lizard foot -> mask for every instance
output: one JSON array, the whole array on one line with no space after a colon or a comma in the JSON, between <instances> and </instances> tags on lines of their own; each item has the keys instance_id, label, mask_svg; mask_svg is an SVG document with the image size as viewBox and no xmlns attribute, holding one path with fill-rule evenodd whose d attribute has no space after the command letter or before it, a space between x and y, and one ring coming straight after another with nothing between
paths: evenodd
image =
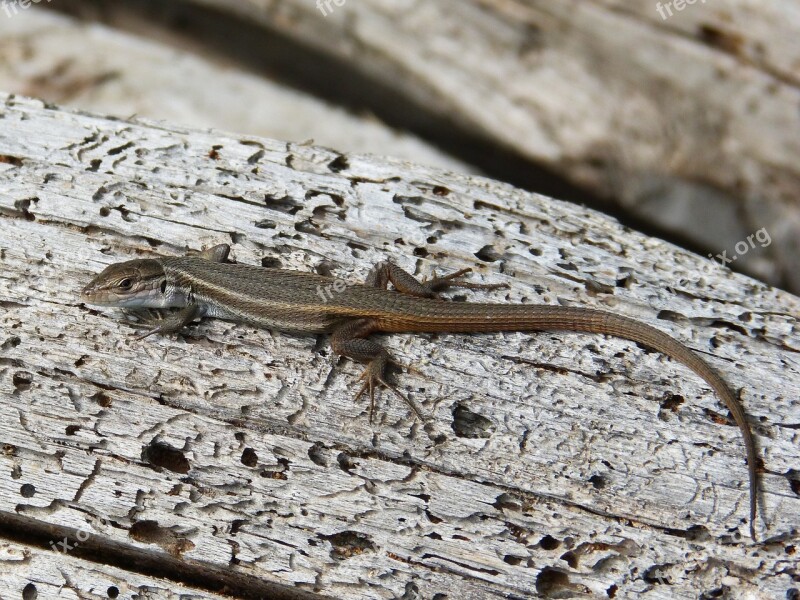
<instances>
[{"instance_id":1,"label":"lizard foot","mask_svg":"<svg viewBox=\"0 0 800 600\"><path fill-rule=\"evenodd\" d=\"M422 281L423 285L434 292L449 287L455 287L469 289L496 289L509 287L507 283L493 284L480 284L469 282L459 278L466 274L471 272L472 268L465 268L443 276L435 276L430 279Z\"/></svg>"},{"instance_id":2,"label":"lizard foot","mask_svg":"<svg viewBox=\"0 0 800 600\"><path fill-rule=\"evenodd\" d=\"M404 401L414 412L419 419L424 422L425 419L422 413L415 403L398 391L396 387L385 379L385 374L386 366L390 363L403 367L404 366L391 359L382 356L372 360L364 370L359 379L364 381L355 398L356 402L367 392L369 392L370 402L370 423L374 423L375 403L375 387L382 386L394 393L397 397ZM415 368L404 367L414 372L419 373Z\"/></svg>"}]
</instances>

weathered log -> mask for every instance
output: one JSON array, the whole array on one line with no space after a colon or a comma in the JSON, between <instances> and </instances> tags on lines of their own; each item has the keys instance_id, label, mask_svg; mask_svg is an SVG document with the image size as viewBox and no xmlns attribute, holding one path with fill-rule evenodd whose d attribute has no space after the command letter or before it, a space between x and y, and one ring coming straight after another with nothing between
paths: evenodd
<instances>
[{"instance_id":1,"label":"weathered log","mask_svg":"<svg viewBox=\"0 0 800 600\"><path fill-rule=\"evenodd\" d=\"M0 421L0 523L25 518L60 531L89 528L107 557L133 551L213 575L219 573L321 596L356 598L506 598L531 594L690 598L719 590L781 598L795 588L798 493L800 299L726 270L716 263L622 227L601 214L489 180L390 160L259 138L73 113L24 98L2 97L0 103L0 396L6 417ZM655 325L702 353L741 394L765 461L758 547L747 536L747 476L740 434L707 386L683 366L621 339L567 333L471 335L386 336L385 344L398 359L422 371L397 375L401 390L421 404L430 420L424 425L388 394L381 395L379 419L370 425L366 406L352 401L360 365L332 359L326 340L264 331L220 321L203 322L182 336L136 340L116 310L95 310L80 304L78 289L103 266L126 258L180 253L230 241L237 261L322 272L358 282L378 260L387 258L420 275L473 267L476 281L510 284L508 290L456 292L470 300L584 305L613 310ZM5 527L2 534L19 547L30 538L24 527Z\"/></svg>"}]
</instances>

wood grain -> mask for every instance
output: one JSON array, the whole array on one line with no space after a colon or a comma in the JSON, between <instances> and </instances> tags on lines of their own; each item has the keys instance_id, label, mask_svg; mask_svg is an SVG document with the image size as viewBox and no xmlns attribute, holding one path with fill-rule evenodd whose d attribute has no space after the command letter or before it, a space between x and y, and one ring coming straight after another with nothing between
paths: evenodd
<instances>
[{"instance_id":1,"label":"wood grain","mask_svg":"<svg viewBox=\"0 0 800 600\"><path fill-rule=\"evenodd\" d=\"M304 593L343 598L494 598L593 594L602 597L692 598L719 590L740 597L782 597L795 588L798 498L800 299L726 270L713 262L627 229L600 214L490 180L390 160L265 139L70 112L26 98L2 96L0 111L0 396L6 417L0 421L0 515L24 517L53 528L89 528L103 542L211 572L218 570ZM325 339L277 334L218 321L203 322L183 336L136 341L117 310L93 310L78 303L79 287L107 264L133 257L182 253L222 242L232 242L236 261L335 274L346 280L362 280L373 263L388 258L421 275L473 266L475 281L510 284L506 291L462 293L468 299L577 305L610 309L655 325L702 353L741 394L764 456L762 546L752 546L747 533L747 478L739 432L701 381L680 365L622 340L579 334L387 336L389 351L422 372L397 374L400 387L431 415L427 426L417 422L402 403L382 394L379 419L370 426L366 405L352 402L359 365L333 361ZM25 530L3 534L24 547Z\"/></svg>"}]
</instances>

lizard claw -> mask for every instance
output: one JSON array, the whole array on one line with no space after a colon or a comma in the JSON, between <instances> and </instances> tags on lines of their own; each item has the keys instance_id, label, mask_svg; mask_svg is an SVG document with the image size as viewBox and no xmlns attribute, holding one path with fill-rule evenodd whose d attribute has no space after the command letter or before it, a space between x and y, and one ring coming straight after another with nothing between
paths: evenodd
<instances>
[{"instance_id":1,"label":"lizard claw","mask_svg":"<svg viewBox=\"0 0 800 600\"><path fill-rule=\"evenodd\" d=\"M424 422L425 420L424 416L416 404L397 390L397 388L386 380L383 375L387 360L375 359L368 364L359 378L363 383L355 397L356 402L368 391L370 396L370 423L374 423L375 403L375 388L379 385L384 387L392 392L409 406L420 420ZM400 366L404 366L393 360L388 361ZM409 366L405 368L412 370ZM413 371L418 372L414 368Z\"/></svg>"}]
</instances>

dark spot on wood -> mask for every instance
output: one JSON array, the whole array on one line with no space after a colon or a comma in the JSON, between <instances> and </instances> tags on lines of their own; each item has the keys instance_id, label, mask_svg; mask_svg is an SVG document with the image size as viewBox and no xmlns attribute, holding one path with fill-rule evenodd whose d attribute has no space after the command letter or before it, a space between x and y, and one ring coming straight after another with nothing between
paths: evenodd
<instances>
[{"instance_id":1,"label":"dark spot on wood","mask_svg":"<svg viewBox=\"0 0 800 600\"><path fill-rule=\"evenodd\" d=\"M376 547L369 535L359 532L349 530L330 535L321 534L319 537L324 540L329 542L333 547L330 553L331 558L341 560L360 555L366 552L374 552Z\"/></svg>"},{"instance_id":2,"label":"dark spot on wood","mask_svg":"<svg viewBox=\"0 0 800 600\"><path fill-rule=\"evenodd\" d=\"M243 452L241 458L241 462L246 466L251 467L255 467L258 463L258 458L257 454L253 449L248 447Z\"/></svg>"},{"instance_id":3,"label":"dark spot on wood","mask_svg":"<svg viewBox=\"0 0 800 600\"><path fill-rule=\"evenodd\" d=\"M474 254L479 260L486 262L495 262L501 258L500 254L490 245L486 245Z\"/></svg>"},{"instance_id":4,"label":"dark spot on wood","mask_svg":"<svg viewBox=\"0 0 800 600\"><path fill-rule=\"evenodd\" d=\"M316 235L320 235L321 231L320 227L310 219L308 219L301 221L294 224L295 230L302 233Z\"/></svg>"},{"instance_id":5,"label":"dark spot on wood","mask_svg":"<svg viewBox=\"0 0 800 600\"><path fill-rule=\"evenodd\" d=\"M79 430L80 430L80 425L76 425L72 424L74 425L68 425L65 429L65 431L66 435L71 436L76 435Z\"/></svg>"},{"instance_id":6,"label":"dark spot on wood","mask_svg":"<svg viewBox=\"0 0 800 600\"><path fill-rule=\"evenodd\" d=\"M559 595L559 592L563 592L563 588L570 588L571 586L569 578L566 574L551 567L544 567L537 577L535 586L538 593L544 596L549 597Z\"/></svg>"},{"instance_id":7,"label":"dark spot on wood","mask_svg":"<svg viewBox=\"0 0 800 600\"><path fill-rule=\"evenodd\" d=\"M526 557L515 556L511 555L505 555L503 559L505 563L515 566L519 565L524 560L526 560Z\"/></svg>"},{"instance_id":8,"label":"dark spot on wood","mask_svg":"<svg viewBox=\"0 0 800 600\"><path fill-rule=\"evenodd\" d=\"M599 474L595 474L590 477L588 481L590 482L595 489L604 489L606 485L606 481L605 477Z\"/></svg>"},{"instance_id":9,"label":"dark spot on wood","mask_svg":"<svg viewBox=\"0 0 800 600\"><path fill-rule=\"evenodd\" d=\"M616 287L629 289L632 284L635 280L632 274L629 274L624 277L620 278L616 280Z\"/></svg>"},{"instance_id":10,"label":"dark spot on wood","mask_svg":"<svg viewBox=\"0 0 800 600\"><path fill-rule=\"evenodd\" d=\"M545 48L545 43L543 28L532 22L524 23L524 30L522 34L518 53L521 57L538 52Z\"/></svg>"},{"instance_id":11,"label":"dark spot on wood","mask_svg":"<svg viewBox=\"0 0 800 600\"><path fill-rule=\"evenodd\" d=\"M589 279L584 282L584 286L590 296L595 296L601 294L608 294L613 295L614 291L614 287L597 281L593 279Z\"/></svg>"},{"instance_id":12,"label":"dark spot on wood","mask_svg":"<svg viewBox=\"0 0 800 600\"><path fill-rule=\"evenodd\" d=\"M618 586L616 584L612 584L607 590L606 592L608 597L610 598L614 598L615 597L618 590Z\"/></svg>"},{"instance_id":13,"label":"dark spot on wood","mask_svg":"<svg viewBox=\"0 0 800 600\"><path fill-rule=\"evenodd\" d=\"M247 522L245 519L235 519L231 522L230 533L235 536L240 530L243 525Z\"/></svg>"},{"instance_id":14,"label":"dark spot on wood","mask_svg":"<svg viewBox=\"0 0 800 600\"><path fill-rule=\"evenodd\" d=\"M259 162L265 155L265 151L263 150L258 150L258 151L251 155L247 160L248 164L255 164Z\"/></svg>"},{"instance_id":15,"label":"dark spot on wood","mask_svg":"<svg viewBox=\"0 0 800 600\"><path fill-rule=\"evenodd\" d=\"M699 39L704 43L708 45L733 54L740 54L745 44L744 37L737 33L725 31L714 25L708 24L704 24L699 27L698 34Z\"/></svg>"},{"instance_id":16,"label":"dark spot on wood","mask_svg":"<svg viewBox=\"0 0 800 600\"><path fill-rule=\"evenodd\" d=\"M255 227L263 229L276 229L276 222L274 221L265 219L257 222L255 222Z\"/></svg>"},{"instance_id":17,"label":"dark spot on wood","mask_svg":"<svg viewBox=\"0 0 800 600\"><path fill-rule=\"evenodd\" d=\"M129 142L125 144L114 148L113 148L106 153L110 156L117 155L134 146L134 142Z\"/></svg>"},{"instance_id":18,"label":"dark spot on wood","mask_svg":"<svg viewBox=\"0 0 800 600\"><path fill-rule=\"evenodd\" d=\"M97 172L102 164L102 160L100 159L94 159L90 161L90 165L87 169L88 171L93 172Z\"/></svg>"},{"instance_id":19,"label":"dark spot on wood","mask_svg":"<svg viewBox=\"0 0 800 600\"><path fill-rule=\"evenodd\" d=\"M218 160L220 157L219 150L223 148L223 146L221 145L214 145L211 149L208 154L208 157L213 160Z\"/></svg>"},{"instance_id":20,"label":"dark spot on wood","mask_svg":"<svg viewBox=\"0 0 800 600\"><path fill-rule=\"evenodd\" d=\"M352 469L356 467L358 463L355 461L348 455L344 453L340 453L337 457L337 461L341 469L349 474Z\"/></svg>"},{"instance_id":21,"label":"dark spot on wood","mask_svg":"<svg viewBox=\"0 0 800 600\"><path fill-rule=\"evenodd\" d=\"M367 245L350 240L346 244L349 248L361 251L365 251L369 248Z\"/></svg>"},{"instance_id":22,"label":"dark spot on wood","mask_svg":"<svg viewBox=\"0 0 800 600\"><path fill-rule=\"evenodd\" d=\"M541 249L535 248L529 248L529 253L534 256L540 257L543 254Z\"/></svg>"},{"instance_id":23,"label":"dark spot on wood","mask_svg":"<svg viewBox=\"0 0 800 600\"><path fill-rule=\"evenodd\" d=\"M668 310L660 310L657 316L658 319L673 322L680 323L686 321L686 317L683 315L674 311Z\"/></svg>"},{"instance_id":24,"label":"dark spot on wood","mask_svg":"<svg viewBox=\"0 0 800 600\"><path fill-rule=\"evenodd\" d=\"M171 529L160 526L157 521L151 520L143 520L133 523L129 531L129 537L140 542L150 544L156 544L169 553L174 556L179 556L183 553L194 548L194 544L189 540L178 536Z\"/></svg>"},{"instance_id":25,"label":"dark spot on wood","mask_svg":"<svg viewBox=\"0 0 800 600\"><path fill-rule=\"evenodd\" d=\"M433 187L432 191L434 195L442 197L449 195L450 191L449 189L443 186L437 185Z\"/></svg>"},{"instance_id":26,"label":"dark spot on wood","mask_svg":"<svg viewBox=\"0 0 800 600\"><path fill-rule=\"evenodd\" d=\"M498 496L493 504L493 507L498 510L521 510L523 505L512 495L507 493L503 493Z\"/></svg>"},{"instance_id":27,"label":"dark spot on wood","mask_svg":"<svg viewBox=\"0 0 800 600\"><path fill-rule=\"evenodd\" d=\"M107 207L104 206L100 208L99 213L101 217L106 217L110 215L111 210Z\"/></svg>"},{"instance_id":28,"label":"dark spot on wood","mask_svg":"<svg viewBox=\"0 0 800 600\"><path fill-rule=\"evenodd\" d=\"M644 573L642 577L647 583L654 584L671 584L671 582L666 575L666 571L674 565L670 563L666 563L664 564L659 564L649 567Z\"/></svg>"},{"instance_id":29,"label":"dark spot on wood","mask_svg":"<svg viewBox=\"0 0 800 600\"><path fill-rule=\"evenodd\" d=\"M12 377L12 382L17 392L23 392L29 390L32 385L33 380L33 376L30 372L24 371L17 371Z\"/></svg>"},{"instance_id":30,"label":"dark spot on wood","mask_svg":"<svg viewBox=\"0 0 800 600\"><path fill-rule=\"evenodd\" d=\"M279 258L271 257L263 257L261 260L261 266L267 268L282 268L282 263Z\"/></svg>"},{"instance_id":31,"label":"dark spot on wood","mask_svg":"<svg viewBox=\"0 0 800 600\"><path fill-rule=\"evenodd\" d=\"M747 329L737 324L724 320L718 319L709 324L712 327L719 328L732 331L737 333L745 337L749 336Z\"/></svg>"},{"instance_id":32,"label":"dark spot on wood","mask_svg":"<svg viewBox=\"0 0 800 600\"><path fill-rule=\"evenodd\" d=\"M110 586L107 590L107 595L109 598L116 599L119 595L119 589L115 586Z\"/></svg>"},{"instance_id":33,"label":"dark spot on wood","mask_svg":"<svg viewBox=\"0 0 800 600\"><path fill-rule=\"evenodd\" d=\"M471 411L459 403L452 411L453 417L452 428L456 436L469 439L482 438L489 438L492 434L495 428L493 422L487 418Z\"/></svg>"},{"instance_id":34,"label":"dark spot on wood","mask_svg":"<svg viewBox=\"0 0 800 600\"><path fill-rule=\"evenodd\" d=\"M289 195L285 195L279 198L265 193L265 203L268 208L290 215L294 215L303 207L300 203Z\"/></svg>"},{"instance_id":35,"label":"dark spot on wood","mask_svg":"<svg viewBox=\"0 0 800 600\"><path fill-rule=\"evenodd\" d=\"M36 600L38 596L38 592L36 587L33 583L29 583L22 589L22 596L23 600Z\"/></svg>"},{"instance_id":36,"label":"dark spot on wood","mask_svg":"<svg viewBox=\"0 0 800 600\"><path fill-rule=\"evenodd\" d=\"M112 406L112 400L110 396L103 391L99 391L90 397L90 399L96 402L100 406L106 408Z\"/></svg>"},{"instance_id":37,"label":"dark spot on wood","mask_svg":"<svg viewBox=\"0 0 800 600\"><path fill-rule=\"evenodd\" d=\"M422 258L426 257L430 254L429 253L426 248L422 247L416 247L413 251L413 255L418 257L422 257Z\"/></svg>"},{"instance_id":38,"label":"dark spot on wood","mask_svg":"<svg viewBox=\"0 0 800 600\"><path fill-rule=\"evenodd\" d=\"M155 520L141 520L132 524L131 528L129 531L129 536L140 541L148 543L154 542L162 533L162 529Z\"/></svg>"},{"instance_id":39,"label":"dark spot on wood","mask_svg":"<svg viewBox=\"0 0 800 600\"><path fill-rule=\"evenodd\" d=\"M678 408L686 401L682 396L674 394L668 393L665 397L660 404L662 410L668 411L677 412Z\"/></svg>"},{"instance_id":40,"label":"dark spot on wood","mask_svg":"<svg viewBox=\"0 0 800 600\"><path fill-rule=\"evenodd\" d=\"M543 549L547 551L551 551L556 549L560 546L560 541L549 535L545 535L539 542L539 546Z\"/></svg>"},{"instance_id":41,"label":"dark spot on wood","mask_svg":"<svg viewBox=\"0 0 800 600\"><path fill-rule=\"evenodd\" d=\"M402 206L407 204L417 206L421 205L425 202L425 198L421 196L406 196L395 194L392 199L393 203L398 204Z\"/></svg>"},{"instance_id":42,"label":"dark spot on wood","mask_svg":"<svg viewBox=\"0 0 800 600\"><path fill-rule=\"evenodd\" d=\"M31 198L18 200L13 203L18 214L18 215L28 221L35 221L35 215L29 210L32 202L37 202L40 200L36 197Z\"/></svg>"},{"instance_id":43,"label":"dark spot on wood","mask_svg":"<svg viewBox=\"0 0 800 600\"><path fill-rule=\"evenodd\" d=\"M436 516L432 514L429 510L425 510L425 514L429 521L433 524L438 524L444 521L443 520L443 519Z\"/></svg>"},{"instance_id":44,"label":"dark spot on wood","mask_svg":"<svg viewBox=\"0 0 800 600\"><path fill-rule=\"evenodd\" d=\"M23 484L20 489L20 493L24 498L30 498L34 496L36 492L35 486L31 484Z\"/></svg>"},{"instance_id":45,"label":"dark spot on wood","mask_svg":"<svg viewBox=\"0 0 800 600\"><path fill-rule=\"evenodd\" d=\"M338 173L347 169L350 167L349 163L347 159L344 155L340 155L328 164L328 168L331 172Z\"/></svg>"},{"instance_id":46,"label":"dark spot on wood","mask_svg":"<svg viewBox=\"0 0 800 600\"><path fill-rule=\"evenodd\" d=\"M162 468L177 473L184 474L188 473L190 469L190 464L184 455L182 451L165 442L158 441L154 441L143 448L141 456L144 461L150 463L153 467Z\"/></svg>"},{"instance_id":47,"label":"dark spot on wood","mask_svg":"<svg viewBox=\"0 0 800 600\"><path fill-rule=\"evenodd\" d=\"M16 336L12 336L5 341L1 346L0 344L0 349L4 351L17 347L21 343L21 339Z\"/></svg>"},{"instance_id":48,"label":"dark spot on wood","mask_svg":"<svg viewBox=\"0 0 800 600\"><path fill-rule=\"evenodd\" d=\"M328 466L327 462L324 455L324 447L321 443L317 442L311 446L308 450L308 455L310 460L315 464L319 466L326 467Z\"/></svg>"},{"instance_id":49,"label":"dark spot on wood","mask_svg":"<svg viewBox=\"0 0 800 600\"><path fill-rule=\"evenodd\" d=\"M577 569L579 562L578 557L576 553L572 551L568 551L561 556L561 560L565 561L572 569Z\"/></svg>"},{"instance_id":50,"label":"dark spot on wood","mask_svg":"<svg viewBox=\"0 0 800 600\"><path fill-rule=\"evenodd\" d=\"M21 158L15 156L0 154L0 163L9 164L13 165L17 167L22 166L23 162Z\"/></svg>"}]
</instances>

